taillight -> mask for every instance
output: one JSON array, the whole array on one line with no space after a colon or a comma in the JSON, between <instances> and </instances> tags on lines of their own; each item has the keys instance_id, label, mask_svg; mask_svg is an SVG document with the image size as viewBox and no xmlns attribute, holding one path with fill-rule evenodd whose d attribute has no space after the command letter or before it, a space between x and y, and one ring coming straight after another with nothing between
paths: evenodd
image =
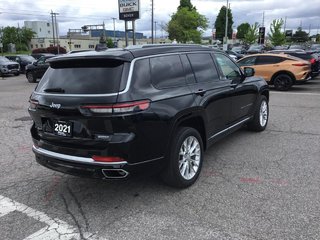
<instances>
[{"instance_id":1,"label":"taillight","mask_svg":"<svg viewBox=\"0 0 320 240\"><path fill-rule=\"evenodd\" d=\"M307 66L310 64L306 63L295 63L291 65L295 66Z\"/></svg>"},{"instance_id":2,"label":"taillight","mask_svg":"<svg viewBox=\"0 0 320 240\"><path fill-rule=\"evenodd\" d=\"M112 156L94 156L96 155L92 156L92 159L97 162L115 162L113 163L119 162L123 162L124 160L123 158Z\"/></svg>"},{"instance_id":3,"label":"taillight","mask_svg":"<svg viewBox=\"0 0 320 240\"><path fill-rule=\"evenodd\" d=\"M310 63L312 64L316 63L316 59L315 58L311 58L313 59L310 59Z\"/></svg>"},{"instance_id":4,"label":"taillight","mask_svg":"<svg viewBox=\"0 0 320 240\"><path fill-rule=\"evenodd\" d=\"M39 105L39 102L36 100L30 99L29 102L29 107L30 109L34 109L38 106L36 105Z\"/></svg>"},{"instance_id":5,"label":"taillight","mask_svg":"<svg viewBox=\"0 0 320 240\"><path fill-rule=\"evenodd\" d=\"M110 105L89 105L81 106L81 108L85 109L89 109L91 112L96 113L128 113L142 111L148 109L150 105L150 101L148 100L144 100L140 101L130 102L125 103L121 103Z\"/></svg>"}]
</instances>

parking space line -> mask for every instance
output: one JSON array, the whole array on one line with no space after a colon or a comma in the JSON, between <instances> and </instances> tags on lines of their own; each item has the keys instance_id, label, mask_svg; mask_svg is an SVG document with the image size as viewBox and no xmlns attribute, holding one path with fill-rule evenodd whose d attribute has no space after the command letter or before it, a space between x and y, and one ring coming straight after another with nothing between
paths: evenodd
<instances>
[{"instance_id":1,"label":"parking space line","mask_svg":"<svg viewBox=\"0 0 320 240\"><path fill-rule=\"evenodd\" d=\"M48 225L47 227L41 229L35 233L24 239L27 240L50 240L61 239L65 240L72 239L81 239L84 237L91 240L97 239L93 234L89 233L84 233L82 237L78 230L74 227L59 219L55 218L51 218L46 214L42 212L36 210L23 204L17 202L13 200L0 195L0 217L1 217L11 212L16 211L26 214L26 215L35 219Z\"/></svg>"},{"instance_id":2,"label":"parking space line","mask_svg":"<svg viewBox=\"0 0 320 240\"><path fill-rule=\"evenodd\" d=\"M278 92L274 91L276 92L269 92L272 94L280 94L295 95L305 95L316 96L320 96L320 93L304 93L290 92Z\"/></svg>"}]
</instances>

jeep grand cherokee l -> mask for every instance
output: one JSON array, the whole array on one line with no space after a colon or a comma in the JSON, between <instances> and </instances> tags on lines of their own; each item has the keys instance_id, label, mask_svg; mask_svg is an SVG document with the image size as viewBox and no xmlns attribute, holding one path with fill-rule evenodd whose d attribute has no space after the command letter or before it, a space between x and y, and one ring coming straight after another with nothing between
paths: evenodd
<instances>
[{"instance_id":1,"label":"jeep grand cherokee l","mask_svg":"<svg viewBox=\"0 0 320 240\"><path fill-rule=\"evenodd\" d=\"M129 175L158 170L166 183L176 187L188 187L196 181L200 173L203 161L204 151L217 140L247 124L250 129L262 132L266 127L268 120L268 107L269 93L268 86L262 78L253 76L254 72L253 68L245 68L244 72L223 52L199 45L148 45L97 52L87 52L67 55L49 59L50 66L30 97L29 112L34 122L31 131L34 146L33 150L39 163L54 170L75 175L106 179L117 178L127 178Z\"/></svg>"}]
</instances>

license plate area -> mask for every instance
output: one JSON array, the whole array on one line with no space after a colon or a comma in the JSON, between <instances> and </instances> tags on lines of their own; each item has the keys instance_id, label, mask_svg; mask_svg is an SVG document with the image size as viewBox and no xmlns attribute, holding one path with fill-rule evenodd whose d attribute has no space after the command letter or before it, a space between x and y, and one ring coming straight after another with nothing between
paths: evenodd
<instances>
[{"instance_id":1,"label":"license plate area","mask_svg":"<svg viewBox=\"0 0 320 240\"><path fill-rule=\"evenodd\" d=\"M72 126L73 126L71 122L65 121L54 121L53 124L53 133L56 135L64 137L72 137Z\"/></svg>"}]
</instances>

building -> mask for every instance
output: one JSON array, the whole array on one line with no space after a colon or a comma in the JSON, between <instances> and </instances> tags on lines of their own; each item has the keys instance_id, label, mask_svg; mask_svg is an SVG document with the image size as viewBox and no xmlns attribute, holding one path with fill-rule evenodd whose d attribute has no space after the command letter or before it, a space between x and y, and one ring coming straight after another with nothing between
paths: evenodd
<instances>
[{"instance_id":1,"label":"building","mask_svg":"<svg viewBox=\"0 0 320 240\"><path fill-rule=\"evenodd\" d=\"M56 33L59 33L58 25L56 24L52 25L52 23L45 21L24 21L24 27L31 29L34 33L35 31L35 38L53 38L53 28L56 36Z\"/></svg>"},{"instance_id":2,"label":"building","mask_svg":"<svg viewBox=\"0 0 320 240\"><path fill-rule=\"evenodd\" d=\"M79 31L71 32L66 36L61 36L53 38L53 31L51 22L41 21L25 21L25 27L31 29L35 32L35 36L30 42L29 48L32 50L39 48L45 48L59 45L59 46L64 48L68 51L75 50L79 50L90 49L94 50L96 45L98 44L101 36L112 39L114 42L115 46L122 48L126 46L125 37L125 31L120 31L106 30L98 29L88 30L85 35L80 28ZM135 32L136 41L136 45L151 44L151 39L146 38L143 33ZM128 44L133 46L133 33L129 31L128 36ZM167 39L161 39L159 38L154 41L156 43L165 43L172 42Z\"/></svg>"}]
</instances>

